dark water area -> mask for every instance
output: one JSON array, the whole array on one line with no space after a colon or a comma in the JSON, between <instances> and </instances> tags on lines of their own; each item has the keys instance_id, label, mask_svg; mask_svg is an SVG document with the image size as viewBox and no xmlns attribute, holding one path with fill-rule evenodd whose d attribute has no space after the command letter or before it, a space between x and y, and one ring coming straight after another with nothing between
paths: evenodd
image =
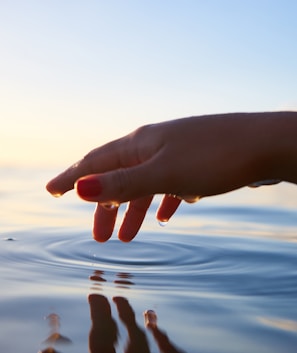
<instances>
[{"instance_id":1,"label":"dark water area","mask_svg":"<svg viewBox=\"0 0 297 353\"><path fill-rule=\"evenodd\" d=\"M137 238L129 244L121 243L115 235L105 244L96 243L91 236L93 205L79 201L73 192L59 199L52 198L44 189L44 184L56 171L32 169L2 168L0 194L0 278L1 282L0 301L0 353L50 352L71 353L145 352L232 353L297 352L297 187L289 184L251 189L246 188L237 192L203 200L194 205L183 204L173 219L164 227L160 227L154 217L157 205L156 200ZM145 326L144 315L145 310L153 310L157 316L157 326Z\"/></svg>"}]
</instances>

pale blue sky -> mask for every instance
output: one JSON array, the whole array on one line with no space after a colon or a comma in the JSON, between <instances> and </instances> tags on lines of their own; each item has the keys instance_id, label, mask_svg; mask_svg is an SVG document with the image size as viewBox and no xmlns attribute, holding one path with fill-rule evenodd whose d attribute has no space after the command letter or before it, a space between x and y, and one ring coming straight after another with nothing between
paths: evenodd
<instances>
[{"instance_id":1,"label":"pale blue sky","mask_svg":"<svg viewBox=\"0 0 297 353\"><path fill-rule=\"evenodd\" d=\"M143 124L186 116L217 112L297 109L297 27L296 23L297 0L106 0L80 1L0 0L0 88L1 146L0 163L38 164L66 166L82 156L91 148L127 133Z\"/></svg>"}]
</instances>

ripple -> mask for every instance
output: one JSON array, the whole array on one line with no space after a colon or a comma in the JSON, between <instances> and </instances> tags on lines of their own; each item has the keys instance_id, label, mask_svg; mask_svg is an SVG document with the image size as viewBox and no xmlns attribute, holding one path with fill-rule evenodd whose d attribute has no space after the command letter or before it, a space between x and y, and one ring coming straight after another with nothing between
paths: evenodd
<instances>
[{"instance_id":1,"label":"ripple","mask_svg":"<svg viewBox=\"0 0 297 353\"><path fill-rule=\"evenodd\" d=\"M147 237L147 239L135 240L129 244L120 242L116 239L112 239L104 244L97 243L89 239L81 238L74 239L61 239L58 241L49 243L45 248L47 253L47 257L60 263L66 266L85 267L99 268L103 270L119 272L123 271L137 273L163 273L168 274L173 271L176 275L176 270L183 271L205 265L214 261L216 250L213 248L208 248L197 241L191 244L171 241L172 240L157 240L152 237Z\"/></svg>"},{"instance_id":2,"label":"ripple","mask_svg":"<svg viewBox=\"0 0 297 353\"><path fill-rule=\"evenodd\" d=\"M297 291L294 270L297 266L296 247L291 244L281 243L265 240L258 240L205 236L179 235L162 236L157 234L143 234L130 243L123 243L114 238L105 243L97 243L86 233L64 234L57 232L53 235L42 232L38 234L13 234L7 235L7 239L18 239L18 241L4 241L0 250L3 259L8 266L24 270L29 267L31 271L38 271L43 275L51 276L56 279L59 274L65 279L68 272L72 277L84 279L88 277L96 282L110 282L125 285L149 286L170 289L188 290L197 292L206 291L242 294L265 295L269 294L280 295L295 295Z\"/></svg>"},{"instance_id":3,"label":"ripple","mask_svg":"<svg viewBox=\"0 0 297 353\"><path fill-rule=\"evenodd\" d=\"M88 235L79 233L70 235L47 234L43 232L40 234L18 234L11 235L6 239L13 239L18 238L18 242L14 242L7 241L2 249L5 260L10 263L20 264L39 265L77 269L100 269L105 271L147 274L157 274L176 275L177 273L198 270L205 267L214 262L217 255L217 249L209 244L202 241L197 237L188 236L184 236L179 239L163 238L158 239L155 235L142 235L141 239L128 243L123 243L116 239L112 239L105 243L98 243L91 239Z\"/></svg>"}]
</instances>

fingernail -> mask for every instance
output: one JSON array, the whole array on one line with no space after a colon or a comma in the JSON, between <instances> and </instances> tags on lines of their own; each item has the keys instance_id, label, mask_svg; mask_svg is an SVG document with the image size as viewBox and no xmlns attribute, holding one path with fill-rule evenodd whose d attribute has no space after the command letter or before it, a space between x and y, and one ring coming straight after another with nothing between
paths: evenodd
<instances>
[{"instance_id":1,"label":"fingernail","mask_svg":"<svg viewBox=\"0 0 297 353\"><path fill-rule=\"evenodd\" d=\"M93 178L89 177L90 178L79 179L76 184L76 188L78 193L81 197L94 197L99 196L102 190L102 187L100 182L97 177Z\"/></svg>"}]
</instances>

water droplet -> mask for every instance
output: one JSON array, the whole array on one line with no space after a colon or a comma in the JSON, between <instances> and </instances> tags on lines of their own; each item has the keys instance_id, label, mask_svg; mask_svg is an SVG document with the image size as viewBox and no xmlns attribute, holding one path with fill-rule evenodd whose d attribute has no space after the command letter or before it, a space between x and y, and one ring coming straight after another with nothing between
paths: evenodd
<instances>
[{"instance_id":1,"label":"water droplet","mask_svg":"<svg viewBox=\"0 0 297 353\"><path fill-rule=\"evenodd\" d=\"M113 210L118 208L120 204L117 202L111 202L109 203L101 204L105 209L109 210Z\"/></svg>"},{"instance_id":2,"label":"water droplet","mask_svg":"<svg viewBox=\"0 0 297 353\"><path fill-rule=\"evenodd\" d=\"M56 198L58 198L62 196L62 193L57 193L59 192L55 193L52 193L52 197L53 196Z\"/></svg>"},{"instance_id":3,"label":"water droplet","mask_svg":"<svg viewBox=\"0 0 297 353\"><path fill-rule=\"evenodd\" d=\"M183 195L183 200L188 203L195 203L199 201L201 197L199 196L185 195L184 197Z\"/></svg>"},{"instance_id":4,"label":"water droplet","mask_svg":"<svg viewBox=\"0 0 297 353\"><path fill-rule=\"evenodd\" d=\"M168 221L158 221L158 222L161 227L165 227L167 225Z\"/></svg>"}]
</instances>

